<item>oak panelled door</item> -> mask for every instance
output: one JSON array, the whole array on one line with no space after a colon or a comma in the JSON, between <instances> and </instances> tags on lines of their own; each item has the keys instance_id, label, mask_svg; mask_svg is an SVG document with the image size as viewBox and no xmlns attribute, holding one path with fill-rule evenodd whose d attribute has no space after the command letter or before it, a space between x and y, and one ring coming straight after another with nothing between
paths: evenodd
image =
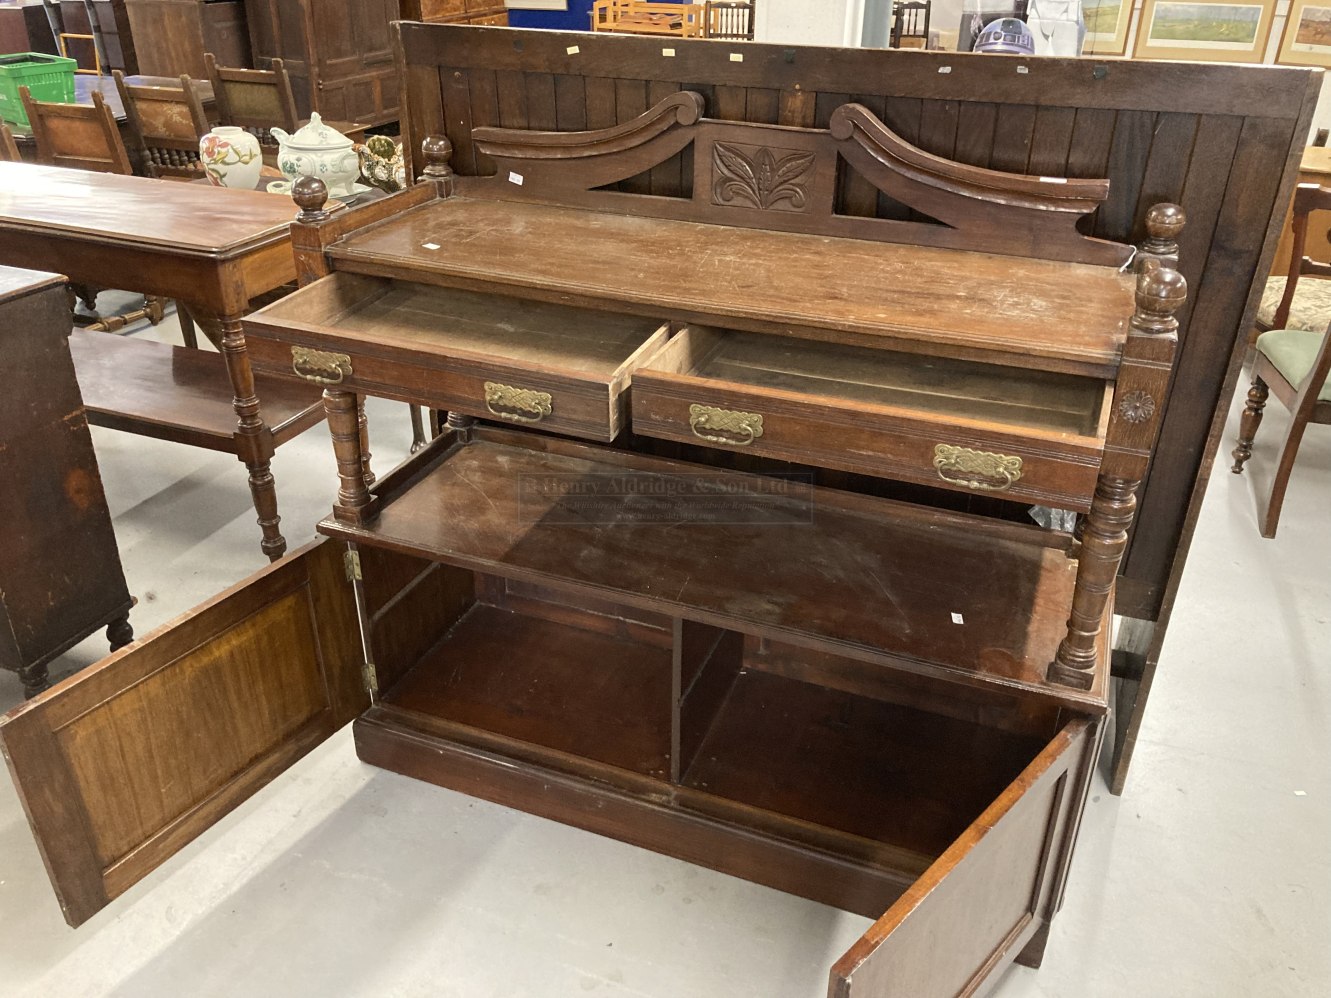
<instances>
[{"instance_id":1,"label":"oak panelled door","mask_svg":"<svg viewBox=\"0 0 1331 998\"><path fill-rule=\"evenodd\" d=\"M831 969L829 998L953 998L983 995L1033 938L1045 929L1059 903L1075 833L1082 807L1079 788L1094 765L1104 725L1084 718L1070 721L1023 772Z\"/></svg>"},{"instance_id":2,"label":"oak panelled door","mask_svg":"<svg viewBox=\"0 0 1331 998\"><path fill-rule=\"evenodd\" d=\"M325 541L312 544L0 718L0 741L68 923L81 924L360 712L365 704L353 592L344 575L341 544Z\"/></svg>"}]
</instances>

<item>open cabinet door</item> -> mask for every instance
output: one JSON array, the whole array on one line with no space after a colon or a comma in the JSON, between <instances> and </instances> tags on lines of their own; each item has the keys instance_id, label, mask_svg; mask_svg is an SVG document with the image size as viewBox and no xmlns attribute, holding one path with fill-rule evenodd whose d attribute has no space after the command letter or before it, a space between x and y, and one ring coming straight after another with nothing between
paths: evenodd
<instances>
[{"instance_id":1,"label":"open cabinet door","mask_svg":"<svg viewBox=\"0 0 1331 998\"><path fill-rule=\"evenodd\" d=\"M1059 902L1086 791L1100 741L1103 721L1083 718L1070 721L1032 763L831 969L830 998L954 998L982 995L1033 939L1038 951L1049 921Z\"/></svg>"},{"instance_id":2,"label":"open cabinet door","mask_svg":"<svg viewBox=\"0 0 1331 998\"><path fill-rule=\"evenodd\" d=\"M68 923L81 924L366 707L353 591L344 574L341 544L323 540L303 548L132 645L81 672L0 719L0 742Z\"/></svg>"}]
</instances>

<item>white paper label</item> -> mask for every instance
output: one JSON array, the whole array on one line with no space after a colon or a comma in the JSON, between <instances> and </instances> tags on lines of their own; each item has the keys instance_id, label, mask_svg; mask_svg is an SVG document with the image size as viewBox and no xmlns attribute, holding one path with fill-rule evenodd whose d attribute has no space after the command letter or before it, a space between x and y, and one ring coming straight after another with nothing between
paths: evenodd
<instances>
[{"instance_id":1,"label":"white paper label","mask_svg":"<svg viewBox=\"0 0 1331 998\"><path fill-rule=\"evenodd\" d=\"M953 624L964 625L964 619L962 614L957 612L952 612L950 616Z\"/></svg>"},{"instance_id":2,"label":"white paper label","mask_svg":"<svg viewBox=\"0 0 1331 998\"><path fill-rule=\"evenodd\" d=\"M1293 795L1302 797L1307 796L1307 792L1302 790L1296 790Z\"/></svg>"},{"instance_id":3,"label":"white paper label","mask_svg":"<svg viewBox=\"0 0 1331 998\"><path fill-rule=\"evenodd\" d=\"M731 53L729 57L731 62L743 62L744 58L742 53Z\"/></svg>"},{"instance_id":4,"label":"white paper label","mask_svg":"<svg viewBox=\"0 0 1331 998\"><path fill-rule=\"evenodd\" d=\"M675 48L662 48L662 57L675 57Z\"/></svg>"},{"instance_id":5,"label":"white paper label","mask_svg":"<svg viewBox=\"0 0 1331 998\"><path fill-rule=\"evenodd\" d=\"M440 244L432 242L429 242L422 244L424 249L431 250L436 250L440 249Z\"/></svg>"},{"instance_id":6,"label":"white paper label","mask_svg":"<svg viewBox=\"0 0 1331 998\"><path fill-rule=\"evenodd\" d=\"M1017 66L1017 73L1020 75L1024 75L1029 73L1029 68L1025 66Z\"/></svg>"},{"instance_id":7,"label":"white paper label","mask_svg":"<svg viewBox=\"0 0 1331 998\"><path fill-rule=\"evenodd\" d=\"M943 66L938 68L938 74L950 74L952 70L952 66Z\"/></svg>"},{"instance_id":8,"label":"white paper label","mask_svg":"<svg viewBox=\"0 0 1331 998\"><path fill-rule=\"evenodd\" d=\"M524 182L524 176L515 172L510 172L508 176L509 182L519 186L522 186Z\"/></svg>"},{"instance_id":9,"label":"white paper label","mask_svg":"<svg viewBox=\"0 0 1331 998\"><path fill-rule=\"evenodd\" d=\"M569 55L577 55L580 51L580 47L576 45L566 47L566 53Z\"/></svg>"},{"instance_id":10,"label":"white paper label","mask_svg":"<svg viewBox=\"0 0 1331 998\"><path fill-rule=\"evenodd\" d=\"M1068 182L1067 178L1042 176L1038 179L1043 183L1058 184L1065 184Z\"/></svg>"}]
</instances>

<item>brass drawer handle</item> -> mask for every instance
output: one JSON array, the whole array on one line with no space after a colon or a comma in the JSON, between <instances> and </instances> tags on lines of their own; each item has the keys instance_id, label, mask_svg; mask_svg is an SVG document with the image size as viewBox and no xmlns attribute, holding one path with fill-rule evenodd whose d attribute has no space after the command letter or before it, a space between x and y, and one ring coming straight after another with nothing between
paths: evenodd
<instances>
[{"instance_id":1,"label":"brass drawer handle","mask_svg":"<svg viewBox=\"0 0 1331 998\"><path fill-rule=\"evenodd\" d=\"M303 379L320 384L334 385L342 383L345 377L352 374L351 360L348 355L317 350L305 347L293 346L291 350L293 372Z\"/></svg>"},{"instance_id":2,"label":"brass drawer handle","mask_svg":"<svg viewBox=\"0 0 1331 998\"><path fill-rule=\"evenodd\" d=\"M706 441L735 446L747 446L763 435L763 418L761 414L730 410L696 404L691 404L689 410L690 424L693 434Z\"/></svg>"},{"instance_id":3,"label":"brass drawer handle","mask_svg":"<svg viewBox=\"0 0 1331 998\"><path fill-rule=\"evenodd\" d=\"M940 478L950 483L965 486L973 490L1002 491L1007 489L1022 477L1023 459L1018 456L1010 456L939 443L935 448L933 464Z\"/></svg>"},{"instance_id":4,"label":"brass drawer handle","mask_svg":"<svg viewBox=\"0 0 1331 998\"><path fill-rule=\"evenodd\" d=\"M495 416L510 421L528 423L535 423L552 414L552 397L549 393L515 387L487 381L484 385L486 407Z\"/></svg>"}]
</instances>

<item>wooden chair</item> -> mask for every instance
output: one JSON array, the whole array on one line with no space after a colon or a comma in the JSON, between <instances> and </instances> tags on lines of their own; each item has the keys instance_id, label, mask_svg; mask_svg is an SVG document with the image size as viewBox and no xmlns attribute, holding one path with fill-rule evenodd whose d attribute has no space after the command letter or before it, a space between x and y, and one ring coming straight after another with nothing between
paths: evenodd
<instances>
[{"instance_id":1,"label":"wooden chair","mask_svg":"<svg viewBox=\"0 0 1331 998\"><path fill-rule=\"evenodd\" d=\"M55 103L34 100L26 86L19 86L20 97L28 117L36 146L38 160L48 165L127 175L131 175L133 170L113 114L98 90L91 91L92 105Z\"/></svg>"},{"instance_id":2,"label":"wooden chair","mask_svg":"<svg viewBox=\"0 0 1331 998\"><path fill-rule=\"evenodd\" d=\"M710 0L705 4L704 31L706 37L714 39L741 40L754 40L754 13L756 0L748 0L744 3L737 0Z\"/></svg>"},{"instance_id":3,"label":"wooden chair","mask_svg":"<svg viewBox=\"0 0 1331 998\"><path fill-rule=\"evenodd\" d=\"M245 128L253 132L263 141L267 141L268 130L275 126L293 133L301 124L288 72L280 58L273 59L271 70L220 67L212 53L205 53L204 58L208 77L211 83L220 124Z\"/></svg>"},{"instance_id":4,"label":"wooden chair","mask_svg":"<svg viewBox=\"0 0 1331 998\"><path fill-rule=\"evenodd\" d=\"M1252 446L1270 391L1291 411L1291 421L1279 459L1267 507L1260 519L1261 535L1269 539L1275 536L1288 482L1306 426L1310 423L1331 424L1331 325L1319 332L1285 326L1301 274L1331 277L1331 263L1315 261L1303 255L1311 211L1331 210L1331 188L1302 183L1297 189L1293 205L1293 245L1290 268L1283 297L1275 315L1275 327L1257 338L1252 382L1241 421L1238 443L1233 452L1233 473L1241 475L1252 452Z\"/></svg>"},{"instance_id":5,"label":"wooden chair","mask_svg":"<svg viewBox=\"0 0 1331 998\"><path fill-rule=\"evenodd\" d=\"M112 72L131 128L144 152L144 165L150 176L157 178L175 178L192 180L205 175L199 160L199 141L211 128L200 97L190 77L182 74L179 88L128 84L120 70Z\"/></svg>"},{"instance_id":6,"label":"wooden chair","mask_svg":"<svg viewBox=\"0 0 1331 998\"><path fill-rule=\"evenodd\" d=\"M12 132L6 123L0 122L0 161L9 162L21 162L21 156Z\"/></svg>"},{"instance_id":7,"label":"wooden chair","mask_svg":"<svg viewBox=\"0 0 1331 998\"><path fill-rule=\"evenodd\" d=\"M895 3L893 7L893 19L889 47L898 49L905 48L927 48L928 44L931 4L930 0L906 0L906 2Z\"/></svg>"}]
</instances>

